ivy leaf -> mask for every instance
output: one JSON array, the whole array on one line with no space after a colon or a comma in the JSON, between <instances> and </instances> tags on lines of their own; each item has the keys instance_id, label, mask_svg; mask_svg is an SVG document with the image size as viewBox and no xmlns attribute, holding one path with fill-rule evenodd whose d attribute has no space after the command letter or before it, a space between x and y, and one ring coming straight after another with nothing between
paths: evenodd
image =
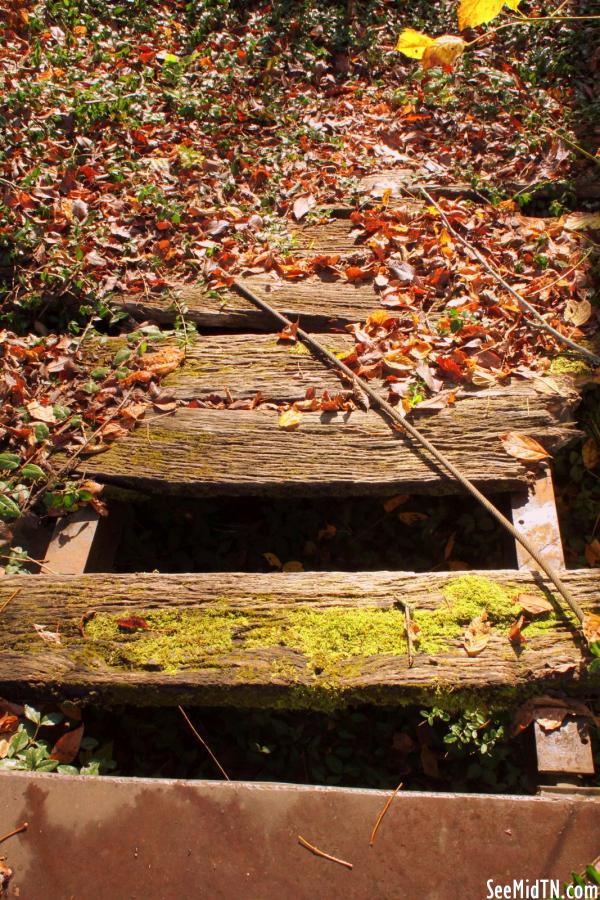
<instances>
[{"instance_id":1,"label":"ivy leaf","mask_svg":"<svg viewBox=\"0 0 600 900\"><path fill-rule=\"evenodd\" d=\"M13 453L0 453L0 470L8 471L12 471L18 467L20 463L20 459L18 455Z\"/></svg>"},{"instance_id":2,"label":"ivy leaf","mask_svg":"<svg viewBox=\"0 0 600 900\"><path fill-rule=\"evenodd\" d=\"M37 465L32 463L27 463L21 471L21 477L26 480L37 480L41 479L45 477L45 473L41 467Z\"/></svg>"}]
</instances>

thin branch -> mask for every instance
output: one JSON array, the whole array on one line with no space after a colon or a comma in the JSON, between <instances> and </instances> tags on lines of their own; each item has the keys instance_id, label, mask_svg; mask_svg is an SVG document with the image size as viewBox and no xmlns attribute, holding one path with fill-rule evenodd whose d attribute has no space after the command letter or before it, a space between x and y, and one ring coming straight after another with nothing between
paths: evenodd
<instances>
[{"instance_id":1,"label":"thin branch","mask_svg":"<svg viewBox=\"0 0 600 900\"><path fill-rule=\"evenodd\" d=\"M313 845L300 835L298 835L298 840L300 844L315 855L351 869L353 869L353 864L349 862L331 855L321 850Z\"/></svg>"},{"instance_id":2,"label":"thin branch","mask_svg":"<svg viewBox=\"0 0 600 900\"><path fill-rule=\"evenodd\" d=\"M527 311L536 319L536 324L528 320L531 324L544 330L571 349L588 359L596 365L600 365L600 357L591 351L565 336L546 322L542 315L519 293L512 287L475 247L466 240L452 225L443 210L435 200L422 186L419 190L422 194L438 212L449 233L453 235L484 267L517 301Z\"/></svg>"},{"instance_id":3,"label":"thin branch","mask_svg":"<svg viewBox=\"0 0 600 900\"><path fill-rule=\"evenodd\" d=\"M29 822L25 822L6 834L0 837L0 843L15 835L27 830L29 826Z\"/></svg>"},{"instance_id":4,"label":"thin branch","mask_svg":"<svg viewBox=\"0 0 600 900\"><path fill-rule=\"evenodd\" d=\"M223 776L227 781L231 780L223 768L206 742L196 729L181 705L179 705L178 708L193 733L207 752L212 760Z\"/></svg>"},{"instance_id":5,"label":"thin branch","mask_svg":"<svg viewBox=\"0 0 600 900\"><path fill-rule=\"evenodd\" d=\"M577 151L595 163L600 166L600 157L594 155L590 153L569 138L553 129L543 125L543 130L557 137L573 149Z\"/></svg>"},{"instance_id":6,"label":"thin branch","mask_svg":"<svg viewBox=\"0 0 600 900\"><path fill-rule=\"evenodd\" d=\"M18 588L6 599L0 607L0 614L4 611L10 602L20 593L21 589Z\"/></svg>"},{"instance_id":7,"label":"thin branch","mask_svg":"<svg viewBox=\"0 0 600 900\"><path fill-rule=\"evenodd\" d=\"M36 565L43 569L47 570L51 575L57 575L60 574L54 571L42 561L33 558L27 554L23 555L5 554L0 554L1 559L17 561L20 560L28 562Z\"/></svg>"},{"instance_id":8,"label":"thin branch","mask_svg":"<svg viewBox=\"0 0 600 900\"><path fill-rule=\"evenodd\" d=\"M382 821L395 797L404 784L401 782L388 798L377 818L370 836L369 846L373 846L379 828Z\"/></svg>"}]
</instances>

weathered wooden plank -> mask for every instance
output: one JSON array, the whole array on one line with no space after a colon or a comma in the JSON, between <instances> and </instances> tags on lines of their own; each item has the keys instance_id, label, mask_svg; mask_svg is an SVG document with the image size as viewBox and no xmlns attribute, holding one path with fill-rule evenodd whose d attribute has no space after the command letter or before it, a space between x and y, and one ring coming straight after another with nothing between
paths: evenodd
<instances>
[{"instance_id":1,"label":"weathered wooden plank","mask_svg":"<svg viewBox=\"0 0 600 900\"><path fill-rule=\"evenodd\" d=\"M544 627L530 625L527 643L515 651L506 634L515 616L514 594L535 591L541 582L531 573L503 571L455 575L399 573L335 573L146 575L14 576L0 580L0 603L12 596L4 611L0 641L0 693L21 697L24 690L39 688L118 701L135 698L136 704L173 702L324 707L358 701L417 703L448 693L460 704L460 692L495 692L512 704L520 689L529 692L553 685L573 691L599 685L598 675L590 677L573 624L558 608ZM469 658L461 647L461 635L471 616L487 610L493 628L490 642L480 656ZM600 608L598 570L567 572L564 579L586 611ZM404 628L404 612L398 602L409 603L422 632L413 667L408 666ZM116 620L133 615L144 617L147 627L133 632L120 629ZM33 622L44 624L59 635L60 645L47 644L33 629Z\"/></svg>"},{"instance_id":2,"label":"weathered wooden plank","mask_svg":"<svg viewBox=\"0 0 600 900\"><path fill-rule=\"evenodd\" d=\"M271 410L223 410L182 408L171 414L152 418L106 451L82 462L79 471L89 477L142 490L199 496L209 494L291 496L389 494L396 489L416 493L457 493L457 484L441 472L427 453L415 448L407 437L393 432L375 411L343 414L315 413L304 414L300 427L291 433L278 427L278 412ZM475 417L472 403L466 412L446 410L418 421L424 434L475 482L489 492L521 489L527 481L527 472L520 462L506 454L498 438L499 419L494 419L491 429L485 418ZM553 428L548 428L545 435L552 440Z\"/></svg>"},{"instance_id":3,"label":"weathered wooden plank","mask_svg":"<svg viewBox=\"0 0 600 900\"><path fill-rule=\"evenodd\" d=\"M316 277L296 282L286 281L273 274L247 276L239 280L260 296L276 305L279 310L292 319L300 318L303 327L317 331L326 331L336 326L341 327L349 323L362 321L380 305L373 283L353 285L347 282L327 280ZM187 309L186 318L202 328L274 330L273 319L256 308L233 290L216 293L201 285L174 284L167 292L154 295L118 295L114 298L116 306L138 319L149 319L163 323L172 323L178 314L177 302Z\"/></svg>"},{"instance_id":4,"label":"weathered wooden plank","mask_svg":"<svg viewBox=\"0 0 600 900\"><path fill-rule=\"evenodd\" d=\"M226 388L235 399L253 398L259 390L264 400L278 402L293 401L303 398L308 388L313 387L319 393L326 389L333 395L345 387L334 371L315 358L300 342L295 345L281 341L270 335L205 335L192 341L186 351L186 360L182 366L163 380L162 385L181 400L204 399L213 395L224 397ZM572 420L579 398L569 377L554 377L549 393L538 389L530 380L518 379L475 391L456 387L457 407L444 412L444 417L470 418L471 413L476 414L487 431L506 430L508 422L513 430L532 430L541 436L546 429L559 429L563 433L555 436L562 440L574 435ZM122 338L110 338L87 347L84 358L89 367L107 364L124 343ZM333 334L321 339L328 349L335 353L352 348L354 341L350 335ZM417 419L432 418L432 411L416 409L412 414ZM370 384L385 392L386 387L381 380L374 379ZM175 340L163 342L160 346L176 346Z\"/></svg>"}]
</instances>

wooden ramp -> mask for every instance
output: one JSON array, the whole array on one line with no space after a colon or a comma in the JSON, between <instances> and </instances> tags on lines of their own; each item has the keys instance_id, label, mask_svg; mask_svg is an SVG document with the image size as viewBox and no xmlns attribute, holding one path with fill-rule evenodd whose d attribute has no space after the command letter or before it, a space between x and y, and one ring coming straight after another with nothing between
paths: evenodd
<instances>
[{"instance_id":1,"label":"wooden ramp","mask_svg":"<svg viewBox=\"0 0 600 900\"><path fill-rule=\"evenodd\" d=\"M552 596L521 552L517 571L455 573L320 573L145 575L94 573L91 550L108 529L84 516L56 532L47 557L48 575L0 578L3 629L0 646L0 693L43 690L136 703L196 703L325 708L355 702L396 703L465 702L474 694L504 702L551 687L578 692L592 687L585 648L561 606L526 628L526 643L514 645L507 638L521 592ZM188 348L185 363L163 383L181 404L174 412L147 414L138 427L104 453L80 461L79 472L113 486L133 488L154 495L287 497L459 493L459 488L429 457L371 411L305 413L299 428L291 433L279 428L277 405L303 399L309 389L337 394L346 387L301 346L277 342L270 319L232 291L219 296L195 286L174 286L192 322L223 333L198 336ZM578 398L569 379L517 378L478 390L456 389L455 402L441 409L415 409L411 416L423 433L484 491L511 495L515 523L536 539L555 566L563 563L550 475L544 469L536 480L529 469L504 451L498 435L507 430L528 434L552 451L574 436L573 414ZM305 326L327 334L321 339L334 353L348 350L352 339L334 328L364 319L381 303L371 284L352 285L314 277L292 284L272 275L250 275L245 283ZM361 247L348 216L297 228L296 244L304 254L352 253ZM135 316L169 323L177 313L172 297L134 296L118 301ZM597 571L566 572L565 579L586 612L600 609L600 588ZM493 627L490 642L481 654L468 657L461 639L470 620L486 612ZM86 361L91 367L112 359L122 341L109 339L89 346ZM418 218L423 206L399 197L407 224ZM41 625L56 638L42 638L33 626ZM263 405L247 408L258 393ZM412 624L408 643L406 608Z\"/></svg>"}]
</instances>

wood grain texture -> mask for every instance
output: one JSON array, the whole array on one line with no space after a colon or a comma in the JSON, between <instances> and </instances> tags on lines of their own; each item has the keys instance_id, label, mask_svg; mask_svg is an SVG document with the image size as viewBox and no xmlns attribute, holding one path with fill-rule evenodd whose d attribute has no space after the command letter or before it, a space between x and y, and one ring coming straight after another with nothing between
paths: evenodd
<instances>
[{"instance_id":1,"label":"wood grain texture","mask_svg":"<svg viewBox=\"0 0 600 900\"><path fill-rule=\"evenodd\" d=\"M398 600L411 604L412 610L433 611L448 602L444 591L458 576L446 573L337 573L145 575L13 576L0 579L0 603L19 590L4 610L0 646L0 694L15 697L35 688L115 701L135 700L136 704L186 702L190 703L307 706L318 704L319 691L336 703L365 701L404 703L433 701L456 691L510 692L510 703L521 688L530 693L554 686L571 692L599 685L599 676L588 676L581 643L568 620L560 618L551 629L532 637L518 654L503 633L494 633L486 650L477 657L467 658L457 637L435 656L417 652L414 666L409 668L405 652L341 658L335 685L291 641L252 647L249 638L258 621L283 623L300 609L320 612L335 610L395 610ZM227 612L245 617L226 652L207 652L203 664L191 669L183 661L175 671L155 671L151 665L137 669L109 666L103 645L80 634L81 617L92 611L118 617L166 609L177 612ZM566 572L565 580L586 611L600 608L599 570ZM498 585L524 591L535 589L539 582L531 573L504 571L477 573ZM62 646L50 646L33 632L33 622L44 623L61 634ZM111 644L135 640L135 635L125 634Z\"/></svg>"},{"instance_id":2,"label":"wood grain texture","mask_svg":"<svg viewBox=\"0 0 600 900\"><path fill-rule=\"evenodd\" d=\"M277 410L221 410L184 408L163 416L154 417L105 452L85 460L77 470L88 477L141 490L199 496L219 495L311 496L389 494L397 490L415 493L458 493L457 483L441 472L427 453L413 446L410 438L394 433L376 412L343 414L305 413L298 429L289 433L279 428ZM423 433L479 486L489 492L516 490L527 482L527 471L518 461L506 454L497 435L506 425L505 415L488 420L476 414L476 407L469 401L464 410L445 410L417 421ZM544 428L546 439L553 440L564 436L563 428ZM525 406L523 410L529 433L539 436ZM511 425L520 422L517 409L511 417Z\"/></svg>"},{"instance_id":3,"label":"wood grain texture","mask_svg":"<svg viewBox=\"0 0 600 900\"><path fill-rule=\"evenodd\" d=\"M345 387L334 371L315 358L300 342L296 344L280 341L273 335L242 334L238 335L211 335L194 338L187 348L185 363L162 381L162 386L183 400L204 399L212 395L225 396L225 389L229 390L235 399L253 398L258 390L266 401L291 401L303 398L307 389L313 386L318 393L325 389L334 394ZM470 391L456 386L457 408L468 414L476 409L485 430L496 428L533 429L540 434L544 429L564 426L566 439L571 433L573 415L580 399L570 377L555 376L551 382L561 392L543 392L537 385L546 383L516 378L489 388ZM86 366L93 367L108 364L124 343L123 338L110 338L86 347L83 358ZM355 343L350 335L332 334L318 338L331 352L349 351ZM417 419L424 417L431 419L432 413L416 409L413 414ZM374 379L370 383L378 389L386 389L382 380ZM177 346L175 339L161 342L160 347ZM452 417L452 409L443 414Z\"/></svg>"},{"instance_id":4,"label":"wood grain texture","mask_svg":"<svg viewBox=\"0 0 600 900\"><path fill-rule=\"evenodd\" d=\"M334 281L314 277L296 282L286 281L272 274L246 276L238 280L259 296L274 305L289 318L300 320L303 327L314 331L327 331L335 326L342 327L349 323L362 321L380 305L377 294L372 283L354 285L340 280ZM231 289L217 295L201 285L175 284L163 294L150 295L117 295L114 299L116 306L138 319L149 319L163 323L172 323L179 312L174 298L187 309L186 318L200 327L222 329L254 329L264 331L275 331L274 320Z\"/></svg>"},{"instance_id":5,"label":"wood grain texture","mask_svg":"<svg viewBox=\"0 0 600 900\"><path fill-rule=\"evenodd\" d=\"M304 413L299 429L290 433L279 429L277 411L258 408L254 410L179 409L173 414L156 416L149 412L138 428L108 451L81 463L80 471L105 481L156 491L204 495L209 493L291 495L389 493L396 488L418 492L456 493L456 485L402 435L395 434L377 413ZM456 404L440 411L415 409L410 417L423 433L487 490L510 490L527 485L527 470L507 454L497 436L508 428L530 435L553 449L577 434L572 419L578 397L565 378L562 393L539 393L531 382L520 380L475 392L459 391ZM225 398L228 389L234 399L253 398L259 391L266 401L280 403L303 399L308 388L337 394L344 387L335 374L300 346L277 342L274 338L255 334L197 338L188 349L185 364L165 379L162 386L183 401ZM90 366L108 361L122 342L110 340L89 348L85 361ZM334 351L351 345L347 335L328 336L324 342ZM385 390L384 384L375 382L375 387Z\"/></svg>"}]
</instances>

